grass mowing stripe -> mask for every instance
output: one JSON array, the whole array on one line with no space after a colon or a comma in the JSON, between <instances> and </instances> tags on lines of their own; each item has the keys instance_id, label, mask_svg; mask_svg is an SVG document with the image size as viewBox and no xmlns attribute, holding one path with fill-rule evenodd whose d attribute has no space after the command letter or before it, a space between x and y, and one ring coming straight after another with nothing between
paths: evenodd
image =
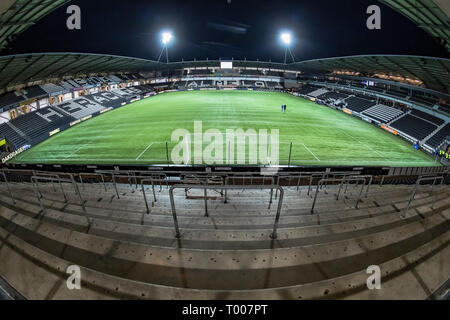
<instances>
[{"instance_id":1,"label":"grass mowing stripe","mask_svg":"<svg viewBox=\"0 0 450 320\"><path fill-rule=\"evenodd\" d=\"M281 93L250 91L189 91L162 94L130 104L86 121L54 136L16 157L9 163L94 164L144 164L157 164L166 163L165 141L169 143L169 156L176 142L171 142L172 132L176 129L184 129L193 134L194 121L202 121L204 132L210 129L219 129L224 135L227 129L268 129L279 129L280 137L279 153L281 166L287 163L291 141L293 145L291 165L344 165L411 166L432 166L436 165L433 159L422 151L414 150L411 144L387 132L361 120L330 108L313 103L304 99ZM283 114L280 109L283 104L287 104L289 112ZM226 159L225 140L223 159ZM133 154L141 156L130 159ZM90 143L86 144L91 138L95 137ZM154 141L150 148L148 142Z\"/></svg>"}]
</instances>

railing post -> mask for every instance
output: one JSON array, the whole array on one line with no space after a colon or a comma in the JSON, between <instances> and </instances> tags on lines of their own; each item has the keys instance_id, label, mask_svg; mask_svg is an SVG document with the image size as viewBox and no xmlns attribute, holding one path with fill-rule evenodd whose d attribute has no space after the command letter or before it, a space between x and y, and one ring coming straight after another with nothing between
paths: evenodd
<instances>
[{"instance_id":1,"label":"railing post","mask_svg":"<svg viewBox=\"0 0 450 320\"><path fill-rule=\"evenodd\" d=\"M114 186L116 193L118 199L120 199L120 198L116 182L114 173L112 173L112 178Z\"/></svg>"},{"instance_id":2,"label":"railing post","mask_svg":"<svg viewBox=\"0 0 450 320\"><path fill-rule=\"evenodd\" d=\"M207 196L207 182L205 182L204 195L205 212L205 217L209 217L208 211Z\"/></svg>"},{"instance_id":3,"label":"railing post","mask_svg":"<svg viewBox=\"0 0 450 320\"><path fill-rule=\"evenodd\" d=\"M300 184L302 175L302 173L300 173L298 178L297 185L297 191L299 191Z\"/></svg>"},{"instance_id":4,"label":"railing post","mask_svg":"<svg viewBox=\"0 0 450 320\"><path fill-rule=\"evenodd\" d=\"M85 188L82 176L82 173L80 173L79 176L80 182L82 186L83 191Z\"/></svg>"},{"instance_id":5,"label":"railing post","mask_svg":"<svg viewBox=\"0 0 450 320\"><path fill-rule=\"evenodd\" d=\"M373 176L371 176L369 182L369 184L368 184L365 196L365 198L367 198L369 193L369 188L371 187L373 180Z\"/></svg>"},{"instance_id":6,"label":"railing post","mask_svg":"<svg viewBox=\"0 0 450 320\"><path fill-rule=\"evenodd\" d=\"M358 209L359 203L360 203L361 197L362 196L365 185L365 181L364 181L361 187L360 193L359 193L355 208L356 209Z\"/></svg>"},{"instance_id":7,"label":"railing post","mask_svg":"<svg viewBox=\"0 0 450 320\"><path fill-rule=\"evenodd\" d=\"M166 159L168 165L169 163L169 156L168 147L168 143L166 140Z\"/></svg>"},{"instance_id":8,"label":"railing post","mask_svg":"<svg viewBox=\"0 0 450 320\"><path fill-rule=\"evenodd\" d=\"M145 181L141 181L141 185L143 194L144 201L146 206L146 211L148 215L150 211L149 208L146 195L145 191L144 182Z\"/></svg>"},{"instance_id":9,"label":"railing post","mask_svg":"<svg viewBox=\"0 0 450 320\"><path fill-rule=\"evenodd\" d=\"M69 202L68 201L68 200L67 198L61 182L62 181L58 180L59 184L60 187L64 197L65 203ZM54 182L54 180L51 181Z\"/></svg>"},{"instance_id":10,"label":"railing post","mask_svg":"<svg viewBox=\"0 0 450 320\"><path fill-rule=\"evenodd\" d=\"M151 179L152 185L152 191L154 199L154 202L157 202L156 194L154 185L154 181L155 180Z\"/></svg>"},{"instance_id":11,"label":"railing post","mask_svg":"<svg viewBox=\"0 0 450 320\"><path fill-rule=\"evenodd\" d=\"M181 236L178 224L177 216L175 206L173 194L173 191L174 187L172 186L169 190L169 195L170 199L171 207L174 223L175 230L176 234L176 238L180 238Z\"/></svg>"},{"instance_id":12,"label":"railing post","mask_svg":"<svg viewBox=\"0 0 450 320\"><path fill-rule=\"evenodd\" d=\"M291 141L290 145L289 158L288 163L288 167L290 167L291 160L292 148L293 144Z\"/></svg>"},{"instance_id":13,"label":"railing post","mask_svg":"<svg viewBox=\"0 0 450 320\"><path fill-rule=\"evenodd\" d=\"M277 230L281 213L283 200L284 196L284 191L282 187L278 186L278 188L280 191L280 195L278 204L277 211L275 219L273 231L271 235L269 236L273 239L277 239Z\"/></svg>"},{"instance_id":14,"label":"railing post","mask_svg":"<svg viewBox=\"0 0 450 320\"><path fill-rule=\"evenodd\" d=\"M45 211L45 207L43 205L42 200L42 196L38 190L37 184L36 180L32 177L31 179L33 187L33 190L39 202L42 213L46 212Z\"/></svg>"},{"instance_id":15,"label":"railing post","mask_svg":"<svg viewBox=\"0 0 450 320\"><path fill-rule=\"evenodd\" d=\"M7 187L8 192L13 203L14 204L16 204L16 200L14 198L11 190L9 184L9 182L6 176L5 172L2 171L1 173L5 181L5 183Z\"/></svg>"},{"instance_id":16,"label":"railing post","mask_svg":"<svg viewBox=\"0 0 450 320\"><path fill-rule=\"evenodd\" d=\"M107 188L105 182L103 174L100 174L104 188L105 192L107 192Z\"/></svg>"},{"instance_id":17,"label":"railing post","mask_svg":"<svg viewBox=\"0 0 450 320\"><path fill-rule=\"evenodd\" d=\"M72 181L75 191L77 194L79 198L80 202L82 208L88 223L88 225L91 225L91 221L87 214L87 211L84 203L85 203L80 191L76 182L72 180Z\"/></svg>"},{"instance_id":18,"label":"railing post","mask_svg":"<svg viewBox=\"0 0 450 320\"><path fill-rule=\"evenodd\" d=\"M225 179L225 190L224 203L227 203L227 199L228 193L226 186L228 186L229 177L227 176Z\"/></svg>"},{"instance_id":19,"label":"railing post","mask_svg":"<svg viewBox=\"0 0 450 320\"><path fill-rule=\"evenodd\" d=\"M315 213L314 212L314 209L316 202L319 190L319 187L322 181L321 179L318 184L317 185L317 186L313 202L311 209L311 214Z\"/></svg>"},{"instance_id":20,"label":"railing post","mask_svg":"<svg viewBox=\"0 0 450 320\"><path fill-rule=\"evenodd\" d=\"M383 186L384 181L385 179L385 175L383 175L381 180L380 183L380 187Z\"/></svg>"}]
</instances>

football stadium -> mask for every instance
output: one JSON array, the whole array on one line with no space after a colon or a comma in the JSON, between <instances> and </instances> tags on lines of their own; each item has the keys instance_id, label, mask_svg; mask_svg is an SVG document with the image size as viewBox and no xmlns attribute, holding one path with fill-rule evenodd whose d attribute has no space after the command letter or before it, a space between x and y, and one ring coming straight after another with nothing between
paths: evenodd
<instances>
[{"instance_id":1,"label":"football stadium","mask_svg":"<svg viewBox=\"0 0 450 320\"><path fill-rule=\"evenodd\" d=\"M315 299L386 300L448 300L450 296L450 174L450 46L449 5L444 1L377 1L362 12L364 34L380 28L377 14L382 13L401 29L416 32L431 48L386 54L361 52L333 56L314 53L311 58L300 59L301 29L279 29L276 53L271 46L249 49L255 44L223 44L225 32L230 42L254 32L255 22L233 21L253 8L229 1L214 5L215 15L222 9L228 19L206 23L209 38L197 46L178 25L178 32L158 26L154 31L158 40L156 58L117 54L117 44L131 52L133 37L141 39L132 22L119 27L130 38L115 36L113 47L104 50L107 39L92 42L96 30L83 28L85 4L87 20L95 5L84 1L5 0L0 8L0 300L311 300ZM142 1L126 1L122 5L124 17L137 17ZM205 10L185 11L188 19L214 19L204 3ZM201 54L205 45L215 57L184 59L182 55ZM253 51L272 54L275 58L249 59ZM48 35L62 19L64 32ZM147 3L155 21L162 19L156 8ZM246 314L241 310L228 309L229 315ZM91 50L71 50L77 46L90 45ZM72 36L80 31L87 43ZM188 310L183 314L198 315L199 310ZM228 57L228 49L241 58ZM113 19L102 13L99 19Z\"/></svg>"}]
</instances>

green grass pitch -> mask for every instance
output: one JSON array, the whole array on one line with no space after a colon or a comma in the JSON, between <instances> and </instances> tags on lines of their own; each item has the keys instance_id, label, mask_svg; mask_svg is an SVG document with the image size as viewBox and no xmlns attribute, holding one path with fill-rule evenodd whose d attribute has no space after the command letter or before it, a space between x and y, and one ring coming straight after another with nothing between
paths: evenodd
<instances>
[{"instance_id":1,"label":"green grass pitch","mask_svg":"<svg viewBox=\"0 0 450 320\"><path fill-rule=\"evenodd\" d=\"M61 164L166 164L166 153L165 142L169 141L169 154L176 143L170 141L174 129L187 129L192 133L194 129L194 121L203 121L203 131L215 127L225 133L226 129L280 129L280 143L279 152L281 165L287 164L291 141L293 145L291 164L314 166L344 165L359 166L431 166L436 165L432 158L422 151L414 150L411 144L389 133L363 121L340 112L288 94L252 91L188 91L161 94L106 113L77 125L52 137L12 159L9 163ZM287 113L281 113L281 104L286 104L288 108Z\"/></svg>"}]
</instances>

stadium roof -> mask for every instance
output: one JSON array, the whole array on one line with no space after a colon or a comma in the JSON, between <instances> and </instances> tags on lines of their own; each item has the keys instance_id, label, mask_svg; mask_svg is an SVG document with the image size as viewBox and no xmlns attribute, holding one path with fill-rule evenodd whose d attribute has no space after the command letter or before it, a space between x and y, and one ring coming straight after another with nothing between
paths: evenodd
<instances>
[{"instance_id":1,"label":"stadium roof","mask_svg":"<svg viewBox=\"0 0 450 320\"><path fill-rule=\"evenodd\" d=\"M303 71L328 73L335 72L352 72L362 74L368 77L377 77L381 78L384 76L401 77L406 79L419 80L426 88L446 93L450 93L450 59L415 56L389 55L363 55L359 56L351 56L347 57L319 59L300 62L289 65Z\"/></svg>"},{"instance_id":2,"label":"stadium roof","mask_svg":"<svg viewBox=\"0 0 450 320\"><path fill-rule=\"evenodd\" d=\"M0 89L6 89L16 85L25 84L37 81L61 78L67 76L89 75L104 73L132 72L177 69L192 67L217 67L221 64L219 60L164 63L143 59L108 55L73 53L41 53L37 54L25 54L0 57ZM240 67L251 67L293 70L314 73L329 74L335 72L352 72L360 76L381 78L386 75L408 79L419 80L426 88L450 94L450 59L414 56L380 55L367 55L365 56L352 56L348 57L319 59L293 63L285 65L281 63L254 61L234 61L234 65Z\"/></svg>"},{"instance_id":3,"label":"stadium roof","mask_svg":"<svg viewBox=\"0 0 450 320\"><path fill-rule=\"evenodd\" d=\"M71 0L0 0L0 51L6 48L10 42L17 38L18 35L23 32L29 27L34 24L40 19L52 11Z\"/></svg>"},{"instance_id":4,"label":"stadium roof","mask_svg":"<svg viewBox=\"0 0 450 320\"><path fill-rule=\"evenodd\" d=\"M382 2L401 13L417 24L421 28L422 28L432 36L450 52L450 25L449 21L450 11L450 2L447 0L379 0Z\"/></svg>"},{"instance_id":5,"label":"stadium roof","mask_svg":"<svg viewBox=\"0 0 450 320\"><path fill-rule=\"evenodd\" d=\"M117 56L93 54L67 53L41 53L37 54L25 54L0 57L0 88L7 88L11 86L49 79L60 78L67 76L85 75L102 73L125 72L143 71L156 69L161 64L154 61L142 59Z\"/></svg>"}]
</instances>

